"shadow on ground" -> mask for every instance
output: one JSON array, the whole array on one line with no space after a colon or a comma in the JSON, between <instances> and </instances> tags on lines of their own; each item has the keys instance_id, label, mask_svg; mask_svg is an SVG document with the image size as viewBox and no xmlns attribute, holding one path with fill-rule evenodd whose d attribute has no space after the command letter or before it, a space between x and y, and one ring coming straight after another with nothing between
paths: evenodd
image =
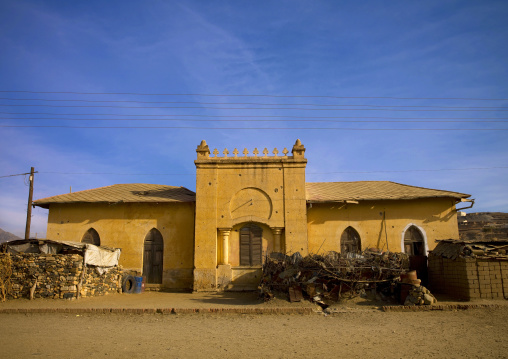
<instances>
[{"instance_id":1,"label":"shadow on ground","mask_svg":"<svg viewBox=\"0 0 508 359\"><path fill-rule=\"evenodd\" d=\"M262 299L259 296L257 292L217 292L219 293L202 294L201 296L189 299L193 301L206 304L214 304L232 306L252 306L259 305L264 303Z\"/></svg>"}]
</instances>

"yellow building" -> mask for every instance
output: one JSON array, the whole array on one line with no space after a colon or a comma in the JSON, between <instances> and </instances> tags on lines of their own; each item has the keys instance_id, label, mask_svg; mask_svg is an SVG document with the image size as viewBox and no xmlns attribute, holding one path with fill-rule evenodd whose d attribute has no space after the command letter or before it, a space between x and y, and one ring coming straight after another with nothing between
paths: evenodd
<instances>
[{"instance_id":1,"label":"yellow building","mask_svg":"<svg viewBox=\"0 0 508 359\"><path fill-rule=\"evenodd\" d=\"M306 160L304 147L298 139L291 150L253 151L224 150L221 157L218 150L214 150L212 155L205 140L197 147L196 172L196 194L182 187L140 184L116 185L37 200L34 204L49 209L47 239L98 242L102 245L122 248L120 264L145 275L149 283L167 288L178 289L191 288L196 291L237 290L252 288L259 280L264 255L274 251L288 253L299 252L303 255L328 251L359 252L367 247L425 256L436 244L438 239L459 239L455 205L470 196L466 194L411 186L384 181L305 183Z\"/></svg>"}]
</instances>

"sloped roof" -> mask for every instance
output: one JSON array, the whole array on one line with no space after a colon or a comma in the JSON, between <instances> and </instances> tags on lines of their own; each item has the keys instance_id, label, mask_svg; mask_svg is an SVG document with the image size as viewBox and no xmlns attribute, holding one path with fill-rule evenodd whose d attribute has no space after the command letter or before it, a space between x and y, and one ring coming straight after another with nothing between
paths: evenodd
<instances>
[{"instance_id":1,"label":"sloped roof","mask_svg":"<svg viewBox=\"0 0 508 359\"><path fill-rule=\"evenodd\" d=\"M195 193L184 187L177 187L164 185L146 184L117 184L109 186L60 195L40 199L33 202L36 205L44 208L48 208L50 204L59 203L116 203L120 202L129 203L157 203L180 202L195 202Z\"/></svg>"},{"instance_id":2,"label":"sloped roof","mask_svg":"<svg viewBox=\"0 0 508 359\"><path fill-rule=\"evenodd\" d=\"M459 200L463 198L467 198L471 195L460 193L406 185L388 181L359 181L357 182L324 182L306 183L306 193L307 201L314 202L354 201L363 200L402 200L445 197Z\"/></svg>"}]
</instances>

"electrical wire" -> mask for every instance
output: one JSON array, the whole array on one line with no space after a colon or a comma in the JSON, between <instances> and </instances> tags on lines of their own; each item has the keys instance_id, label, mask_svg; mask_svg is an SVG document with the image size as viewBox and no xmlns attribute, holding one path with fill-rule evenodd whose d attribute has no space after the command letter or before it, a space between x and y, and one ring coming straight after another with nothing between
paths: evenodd
<instances>
[{"instance_id":1,"label":"electrical wire","mask_svg":"<svg viewBox=\"0 0 508 359\"><path fill-rule=\"evenodd\" d=\"M211 105L245 105L268 106L306 106L329 107L345 107L349 106L364 107L389 108L440 108L463 109L507 109L508 107L478 106L447 106L425 105L382 105L360 104L324 104L302 103L264 103L242 102L208 102L186 101L148 101L126 100L94 100L72 99L30 99L8 98L0 98L0 100L17 101L31 101L54 102L74 102L97 103L131 103L154 104L188 104Z\"/></svg>"},{"instance_id":2,"label":"electrical wire","mask_svg":"<svg viewBox=\"0 0 508 359\"><path fill-rule=\"evenodd\" d=\"M10 175L0 176L0 178L12 177L17 176L22 176L29 175L32 173L24 173L20 174L14 174ZM37 171L35 171L34 174L36 173L40 173Z\"/></svg>"},{"instance_id":3,"label":"electrical wire","mask_svg":"<svg viewBox=\"0 0 508 359\"><path fill-rule=\"evenodd\" d=\"M210 115L188 114L108 114L100 113L96 114L90 113L75 114L77 113L65 114L42 112L0 112L0 114L11 115L39 115L62 116L107 116L150 117L156 116L163 117L199 117L222 118L286 118L309 119L389 119L398 120L396 119L405 120L508 120L508 118L501 118L493 117L486 118L436 117L395 117L373 116L310 116L276 115Z\"/></svg>"},{"instance_id":4,"label":"electrical wire","mask_svg":"<svg viewBox=\"0 0 508 359\"><path fill-rule=\"evenodd\" d=\"M459 171L468 171L508 169L508 167L499 166L497 167L481 167L459 168L426 169L398 170L361 171L346 171L324 172L306 172L306 175L317 175L340 174L360 174L383 173L399 173L422 172L436 172ZM69 172L47 171L40 171L39 174L50 174L73 175L108 175L131 176L195 176L196 173L145 173L124 173L102 172ZM231 175L237 176L237 174L233 174Z\"/></svg>"},{"instance_id":5,"label":"electrical wire","mask_svg":"<svg viewBox=\"0 0 508 359\"><path fill-rule=\"evenodd\" d=\"M193 93L186 94L182 93L148 93L126 92L89 92L67 91L41 91L19 90L2 90L0 93L17 93L40 94L66 94L89 95L126 95L149 96L191 96L214 97L256 97L279 98L322 98L345 99L383 99L406 100L456 100L479 101L508 101L508 98L484 98L462 97L408 97L386 96L342 96L320 95L281 95L259 94L215 94Z\"/></svg>"},{"instance_id":6,"label":"electrical wire","mask_svg":"<svg viewBox=\"0 0 508 359\"><path fill-rule=\"evenodd\" d=\"M228 110L288 110L311 111L383 111L406 112L489 112L508 111L508 108L495 110L487 109L402 109L380 108L365 108L361 109L355 108L304 108L282 107L270 108L272 107L220 107L198 106L124 106L102 105L56 105L34 104L25 104L21 105L13 104L0 104L0 107L39 107L62 108L114 108L137 109L205 109Z\"/></svg>"},{"instance_id":7,"label":"electrical wire","mask_svg":"<svg viewBox=\"0 0 508 359\"><path fill-rule=\"evenodd\" d=\"M294 119L223 119L199 119L177 118L68 118L46 117L0 117L0 119L7 120L47 120L70 121L174 121L197 122L322 122L345 123L507 123L508 120L481 120L477 121L471 120L343 120L321 119L302 119L298 118ZM257 116L248 116L254 118Z\"/></svg>"},{"instance_id":8,"label":"electrical wire","mask_svg":"<svg viewBox=\"0 0 508 359\"><path fill-rule=\"evenodd\" d=\"M55 128L78 129L177 129L200 130L289 130L293 131L298 130L331 130L354 131L508 131L508 128L480 128L476 129L468 128L458 128L454 129L446 128L383 128L347 128L325 127L202 127L180 126L75 126L53 125L0 125L0 128Z\"/></svg>"}]
</instances>

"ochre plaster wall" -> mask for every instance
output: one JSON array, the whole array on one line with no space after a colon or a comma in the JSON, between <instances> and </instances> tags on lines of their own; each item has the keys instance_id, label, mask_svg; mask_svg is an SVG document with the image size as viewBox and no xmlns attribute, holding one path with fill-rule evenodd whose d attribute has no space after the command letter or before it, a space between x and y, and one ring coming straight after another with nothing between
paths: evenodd
<instances>
[{"instance_id":1,"label":"ochre plaster wall","mask_svg":"<svg viewBox=\"0 0 508 359\"><path fill-rule=\"evenodd\" d=\"M458 239L458 230L454 199L446 199L437 198L431 199L386 201L363 201L358 204L317 204L307 205L309 252L312 253L332 251L340 252L340 238L344 230L350 225L360 234L362 249L373 247L396 252L405 251L401 246L404 232L410 224L416 225L426 238L427 250L432 250L436 245L435 240L444 239Z\"/></svg>"},{"instance_id":2,"label":"ochre plaster wall","mask_svg":"<svg viewBox=\"0 0 508 359\"><path fill-rule=\"evenodd\" d=\"M93 228L97 231L100 237L101 245L122 249L120 263L124 268L142 272L144 241L146 235L153 228L159 229L164 241L163 278L162 286L168 288L192 288L192 277L194 250L194 203L169 203L161 204L151 203L147 204L141 203L131 204L127 203L114 205L102 204L51 204L48 217L47 238L53 240L80 241L88 229Z\"/></svg>"}]
</instances>

